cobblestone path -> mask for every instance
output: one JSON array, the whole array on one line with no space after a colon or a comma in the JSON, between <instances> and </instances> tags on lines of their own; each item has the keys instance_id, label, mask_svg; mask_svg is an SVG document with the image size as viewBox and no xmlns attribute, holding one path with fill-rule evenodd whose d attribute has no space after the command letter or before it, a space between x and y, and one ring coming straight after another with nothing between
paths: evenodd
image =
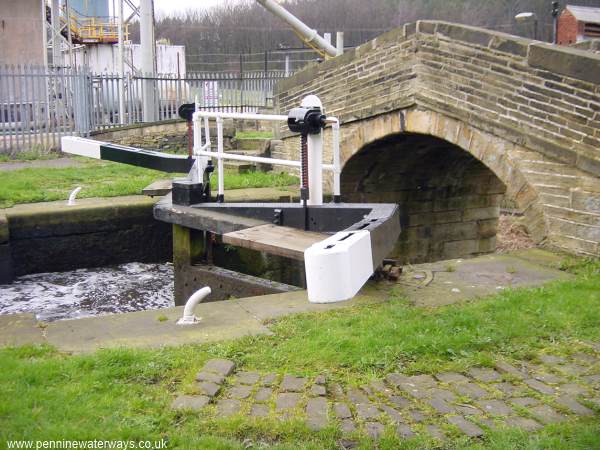
<instances>
[{"instance_id":1,"label":"cobblestone path","mask_svg":"<svg viewBox=\"0 0 600 450\"><path fill-rule=\"evenodd\" d=\"M531 362L497 360L493 368L474 367L464 373L448 372L431 375L406 375L396 372L363 386L344 386L326 379L323 375L309 378L283 374L236 371L234 361L219 359L209 360L196 377L198 395L180 395L173 401L172 408L199 410L212 407L217 417L226 417L239 414L257 418L270 417L277 420L301 417L310 429L317 431L332 425L338 426L343 434L364 433L377 440L387 428L392 427L401 438L408 438L425 433L436 439L444 440L447 432L454 429L470 437L480 437L489 429L501 427L514 427L533 432L549 424L569 420L578 416L592 416L600 409L600 344L594 344L594 350L565 357L541 353Z\"/></svg>"}]
</instances>

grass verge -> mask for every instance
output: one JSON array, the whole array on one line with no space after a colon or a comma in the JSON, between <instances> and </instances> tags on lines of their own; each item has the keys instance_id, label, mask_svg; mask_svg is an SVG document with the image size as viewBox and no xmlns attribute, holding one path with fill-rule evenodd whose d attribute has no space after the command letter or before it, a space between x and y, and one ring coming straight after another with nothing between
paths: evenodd
<instances>
[{"instance_id":1,"label":"grass verge","mask_svg":"<svg viewBox=\"0 0 600 450\"><path fill-rule=\"evenodd\" d=\"M33 147L32 149L16 153L11 155L3 153L0 153L0 163L7 162L15 162L24 161L41 160L56 159L62 156L59 152L53 151L48 151L37 147Z\"/></svg>"},{"instance_id":2,"label":"grass verge","mask_svg":"<svg viewBox=\"0 0 600 450\"><path fill-rule=\"evenodd\" d=\"M87 355L72 356L59 353L49 347L25 347L0 350L0 443L10 439L80 439L169 440L168 448L187 449L237 449L248 448L309 449L336 448L340 433L333 428L317 433L310 433L302 423L240 418L215 419L210 410L202 414L173 412L168 408L175 392L193 391L193 377L209 357L232 358L244 369L304 375L328 374L329 379L355 385L397 370L407 373L431 373L447 369L460 371L473 365L491 365L496 358L528 360L538 352L569 354L586 349L584 341L600 341L600 263L591 261L566 265L578 273L574 280L555 282L540 288L505 291L485 299L433 309L413 308L395 294L387 303L330 312L286 317L270 325L274 334L203 346L185 346L155 350L106 350ZM494 449L600 449L600 426L596 417L552 425L536 433L507 430L492 431L482 440L468 440L454 433L443 448ZM378 444L380 449L441 448L424 437L402 442L388 432ZM359 449L375 448L373 442L361 437Z\"/></svg>"},{"instance_id":3,"label":"grass verge","mask_svg":"<svg viewBox=\"0 0 600 450\"><path fill-rule=\"evenodd\" d=\"M153 170L104 161L94 161L81 158L82 166L63 168L30 168L12 171L0 172L0 208L6 208L16 204L66 199L70 191L79 185L83 189L77 197L110 197L126 195L141 194L142 189L151 183L159 179L171 178L175 175ZM225 183L225 189L235 189L265 187L280 187L298 183L297 177L281 173L269 173L257 172L242 174L231 172L226 172Z\"/></svg>"}]
</instances>

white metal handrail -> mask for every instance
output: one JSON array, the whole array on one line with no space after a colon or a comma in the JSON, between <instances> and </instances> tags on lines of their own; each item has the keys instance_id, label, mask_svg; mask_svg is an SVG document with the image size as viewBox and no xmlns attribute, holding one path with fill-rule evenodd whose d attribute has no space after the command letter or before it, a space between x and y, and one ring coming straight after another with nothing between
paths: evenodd
<instances>
[{"instance_id":1,"label":"white metal handrail","mask_svg":"<svg viewBox=\"0 0 600 450\"><path fill-rule=\"evenodd\" d=\"M197 172L192 175L198 180L202 180L202 175L209 158L217 158L218 182L218 198L224 198L224 179L223 160L232 160L285 166L297 168L301 168L301 162L297 161L273 158L225 153L223 139L223 119L260 120L277 122L289 120L287 116L281 115L246 113L233 113L202 111L197 110L193 115L194 139L194 154L197 158L196 168ZM327 117L325 122L331 124L333 137L332 144L333 164L320 164L321 171L325 170L333 172L333 196L340 196L340 176L341 172L340 155L340 127L339 120L334 117ZM211 143L210 138L209 119L216 119L217 131L217 153L210 150ZM202 129L204 125L205 144L202 143Z\"/></svg>"}]
</instances>

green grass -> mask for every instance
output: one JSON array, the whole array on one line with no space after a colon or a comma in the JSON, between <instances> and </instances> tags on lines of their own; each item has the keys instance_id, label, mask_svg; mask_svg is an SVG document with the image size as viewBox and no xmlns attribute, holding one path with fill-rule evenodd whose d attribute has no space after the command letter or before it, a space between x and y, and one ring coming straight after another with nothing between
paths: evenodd
<instances>
[{"instance_id":1,"label":"green grass","mask_svg":"<svg viewBox=\"0 0 600 450\"><path fill-rule=\"evenodd\" d=\"M0 162L16 162L21 161L44 160L60 158L62 156L59 152L49 151L45 150L41 148L34 147L30 150L23 151L15 154L11 155L0 153Z\"/></svg>"},{"instance_id":2,"label":"green grass","mask_svg":"<svg viewBox=\"0 0 600 450\"><path fill-rule=\"evenodd\" d=\"M269 131L236 131L235 138L240 139L273 139L273 132Z\"/></svg>"},{"instance_id":3,"label":"green grass","mask_svg":"<svg viewBox=\"0 0 600 450\"><path fill-rule=\"evenodd\" d=\"M88 160L81 158L83 166L79 167L59 168L30 168L12 171L0 172L0 209L23 203L40 202L66 199L71 190L78 186L83 188L77 197L110 197L126 195L141 194L142 189L156 180L173 178L174 175L152 170L110 162ZM286 174L257 172L245 174L240 174L233 172L227 172L225 179L225 189L236 189L260 187L280 187L298 183L298 178Z\"/></svg>"},{"instance_id":4,"label":"green grass","mask_svg":"<svg viewBox=\"0 0 600 450\"><path fill-rule=\"evenodd\" d=\"M169 448L202 449L259 448L261 443L281 449L334 449L339 435L336 429L328 429L314 435L300 423L236 418L216 420L210 413L174 413L168 407L176 392L194 392L193 378L206 360L213 357L233 358L243 369L310 375L325 373L332 380L355 384L399 370L408 373L430 373L447 369L460 370L476 364L488 365L499 356L508 359L528 359L540 351L566 354L583 350L585 340L600 341L600 264L596 261L567 265L579 274L574 280L555 282L541 288L506 291L478 301L431 309L409 307L401 297L393 295L388 303L323 313L286 317L270 325L275 334L201 346L186 346L155 350L106 350L87 355L71 356L59 353L49 347L25 347L0 350L0 442L9 439L83 439L169 440ZM600 425L595 417L549 426L537 433L526 433L513 430L491 432L481 441L471 441L454 434L443 448L496 449L600 449ZM381 449L440 448L425 439L401 442L390 433L378 443ZM362 438L360 448L371 449L374 444Z\"/></svg>"}]
</instances>

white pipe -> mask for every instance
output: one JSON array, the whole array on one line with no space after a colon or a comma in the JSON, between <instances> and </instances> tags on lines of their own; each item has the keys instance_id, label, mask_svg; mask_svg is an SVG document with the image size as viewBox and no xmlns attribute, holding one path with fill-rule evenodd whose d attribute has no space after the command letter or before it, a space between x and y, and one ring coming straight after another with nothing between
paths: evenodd
<instances>
[{"instance_id":1,"label":"white pipe","mask_svg":"<svg viewBox=\"0 0 600 450\"><path fill-rule=\"evenodd\" d=\"M82 187L76 187L70 194L67 203L68 206L72 206L76 204L75 200L77 195L82 189Z\"/></svg>"},{"instance_id":2,"label":"white pipe","mask_svg":"<svg viewBox=\"0 0 600 450\"><path fill-rule=\"evenodd\" d=\"M285 115L270 115L266 114L244 113L232 113L220 112L202 111L198 111L193 114L193 120L199 120L200 117L207 118L213 118L234 119L264 120L265 121L287 121L288 117Z\"/></svg>"},{"instance_id":3,"label":"white pipe","mask_svg":"<svg viewBox=\"0 0 600 450\"><path fill-rule=\"evenodd\" d=\"M333 150L332 148L333 158L333 196L340 196L340 176L341 172L340 161L340 126L339 121L336 117L336 119L330 119L332 122L332 131L333 137L332 141Z\"/></svg>"},{"instance_id":4,"label":"white pipe","mask_svg":"<svg viewBox=\"0 0 600 450\"><path fill-rule=\"evenodd\" d=\"M307 136L308 156L309 189L309 198L307 202L308 205L323 205L323 183L322 179L323 151L323 133L322 131L317 134L310 134Z\"/></svg>"},{"instance_id":5,"label":"white pipe","mask_svg":"<svg viewBox=\"0 0 600 450\"><path fill-rule=\"evenodd\" d=\"M201 157L197 156L194 165L190 173L190 177L193 182L198 183L203 182L203 175L207 161L207 157ZM202 145L202 126L201 122L197 121L193 121L193 152L196 156L197 152L205 149L206 147ZM195 110L198 111L198 101L199 103L198 95L196 95L195 102Z\"/></svg>"},{"instance_id":6,"label":"white pipe","mask_svg":"<svg viewBox=\"0 0 600 450\"><path fill-rule=\"evenodd\" d=\"M46 3L47 2L43 1L38 3L42 4L41 5L41 21L42 27L41 25L42 30L41 35L42 39L43 59L44 67L48 67L48 44L47 37L48 39L47 26L46 7Z\"/></svg>"},{"instance_id":7,"label":"white pipe","mask_svg":"<svg viewBox=\"0 0 600 450\"><path fill-rule=\"evenodd\" d=\"M117 0L118 2L117 12L118 30L118 72L120 79L118 83L119 89L119 121L121 124L125 124L125 89L124 82L125 78L124 61L124 31L123 22L124 18L123 5L123 0Z\"/></svg>"},{"instance_id":8,"label":"white pipe","mask_svg":"<svg viewBox=\"0 0 600 450\"><path fill-rule=\"evenodd\" d=\"M337 54L338 56L343 54L344 52L344 32L337 32L336 37L336 46Z\"/></svg>"},{"instance_id":9,"label":"white pipe","mask_svg":"<svg viewBox=\"0 0 600 450\"><path fill-rule=\"evenodd\" d=\"M211 288L207 286L198 290L193 294L189 298L186 303L184 309L183 317L177 321L177 325L192 325L197 323L202 319L194 315L194 310L197 305L209 295L211 294Z\"/></svg>"},{"instance_id":10,"label":"white pipe","mask_svg":"<svg viewBox=\"0 0 600 450\"><path fill-rule=\"evenodd\" d=\"M59 0L51 0L51 15L52 37L52 63L54 67L58 67L62 66L61 36L60 31L60 17L59 10L60 4Z\"/></svg>"},{"instance_id":11,"label":"white pipe","mask_svg":"<svg viewBox=\"0 0 600 450\"><path fill-rule=\"evenodd\" d=\"M257 0L260 4L272 13L286 22L295 32L299 34L304 41L310 45L323 52L330 57L335 57L337 53L336 49L318 34L316 30L312 29L276 2L273 0Z\"/></svg>"},{"instance_id":12,"label":"white pipe","mask_svg":"<svg viewBox=\"0 0 600 450\"><path fill-rule=\"evenodd\" d=\"M73 44L71 31L70 20L70 9L69 0L63 0L63 4L65 13L65 18L67 30L68 53L69 59L69 67L73 68Z\"/></svg>"},{"instance_id":13,"label":"white pipe","mask_svg":"<svg viewBox=\"0 0 600 450\"><path fill-rule=\"evenodd\" d=\"M222 202L224 198L224 180L223 159L222 157L224 153L223 136L223 120L220 116L216 118L217 128L217 141L218 163L218 195L217 199Z\"/></svg>"},{"instance_id":14,"label":"white pipe","mask_svg":"<svg viewBox=\"0 0 600 450\"><path fill-rule=\"evenodd\" d=\"M226 160L233 160L249 162L254 162L266 164L279 165L300 168L301 164L299 161L287 160L263 157L258 157L246 155L223 153L221 154L204 150L196 152L197 155L213 157L214 158ZM322 167L324 170L333 171L334 167L333 164L323 164Z\"/></svg>"},{"instance_id":15,"label":"white pipe","mask_svg":"<svg viewBox=\"0 0 600 450\"><path fill-rule=\"evenodd\" d=\"M155 78L156 68L155 30L154 29L154 4L153 0L140 0L140 30L141 64L142 77ZM156 113L156 97L155 89L156 81L152 79L146 79L142 81L143 104L142 107L142 118L143 122L152 122L157 120Z\"/></svg>"},{"instance_id":16,"label":"white pipe","mask_svg":"<svg viewBox=\"0 0 600 450\"><path fill-rule=\"evenodd\" d=\"M210 149L211 142L210 137L210 126L208 118L208 116L204 116L205 139L205 145ZM198 113L194 113L194 117L196 114Z\"/></svg>"}]
</instances>

